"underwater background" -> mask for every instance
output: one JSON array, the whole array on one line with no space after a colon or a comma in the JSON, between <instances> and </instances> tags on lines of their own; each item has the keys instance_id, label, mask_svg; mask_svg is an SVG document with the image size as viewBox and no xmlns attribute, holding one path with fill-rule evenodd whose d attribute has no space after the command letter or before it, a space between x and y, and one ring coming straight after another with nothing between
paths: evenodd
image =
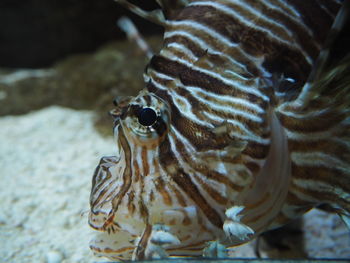
<instances>
[{"instance_id":1,"label":"underwater background","mask_svg":"<svg viewBox=\"0 0 350 263\"><path fill-rule=\"evenodd\" d=\"M148 59L138 48L135 43L130 42L116 25L118 18L125 14L131 18L154 51L160 50L162 37L160 28L131 14L112 1L18 1L2 0L0 4L0 202L0 262L91 262L106 261L94 257L89 249L91 231L87 223L87 215L92 174L101 156L114 155L114 142L112 136L113 119L107 113L113 107L112 100L120 95L135 95L143 86L142 74ZM298 221L282 229L267 233L259 240L259 252L263 258L350 258L350 237L348 231L337 215L314 209ZM257 240L249 244L232 249L232 257L256 257ZM154 9L153 1L145 1L145 8Z\"/></svg>"}]
</instances>

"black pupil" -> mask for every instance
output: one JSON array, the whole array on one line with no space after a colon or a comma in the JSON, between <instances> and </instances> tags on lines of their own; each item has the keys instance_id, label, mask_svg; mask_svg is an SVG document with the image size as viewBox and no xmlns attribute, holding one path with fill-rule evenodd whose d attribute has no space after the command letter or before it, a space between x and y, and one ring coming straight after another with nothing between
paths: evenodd
<instances>
[{"instance_id":1,"label":"black pupil","mask_svg":"<svg viewBox=\"0 0 350 263\"><path fill-rule=\"evenodd\" d=\"M150 126L156 122L157 116L156 112L153 109L149 108L144 108L139 112L138 116L138 120L141 125L146 126Z\"/></svg>"}]
</instances>

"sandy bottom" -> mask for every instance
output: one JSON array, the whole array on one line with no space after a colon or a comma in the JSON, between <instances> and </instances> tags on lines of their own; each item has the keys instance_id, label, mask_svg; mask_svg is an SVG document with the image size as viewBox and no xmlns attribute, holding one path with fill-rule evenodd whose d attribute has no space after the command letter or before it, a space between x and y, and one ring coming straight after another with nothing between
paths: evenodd
<instances>
[{"instance_id":1,"label":"sandy bottom","mask_svg":"<svg viewBox=\"0 0 350 263\"><path fill-rule=\"evenodd\" d=\"M0 180L0 257L2 262L46 262L50 263L67 262L87 262L107 261L94 257L90 251L88 245L92 232L87 223L87 213L92 174L100 158L106 155L112 155L114 150L112 138L102 138L95 130L93 126L93 113L86 111L76 111L59 107L50 107L45 109L25 115L14 117L10 116L0 118ZM345 227L336 216L326 214L322 212L312 212L305 217L306 248L310 257L350 257L350 239ZM236 248L235 256L255 257L251 246L244 246L241 250Z\"/></svg>"}]
</instances>

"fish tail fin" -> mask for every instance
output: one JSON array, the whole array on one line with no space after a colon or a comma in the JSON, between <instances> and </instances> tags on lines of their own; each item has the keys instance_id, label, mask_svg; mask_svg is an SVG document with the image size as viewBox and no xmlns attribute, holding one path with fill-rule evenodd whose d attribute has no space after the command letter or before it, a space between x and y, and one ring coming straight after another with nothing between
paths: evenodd
<instances>
[{"instance_id":1,"label":"fish tail fin","mask_svg":"<svg viewBox=\"0 0 350 263\"><path fill-rule=\"evenodd\" d=\"M279 119L285 130L287 137L292 169L292 177L286 203L282 210L280 218L287 220L300 215L311 208L321 204L328 204L344 215L350 215L350 54L349 50L350 42L348 35L350 28L349 18L350 10L350 1L344 1L344 5L338 15L325 47L326 51L322 52L309 79L296 99L282 104L276 110Z\"/></svg>"}]
</instances>

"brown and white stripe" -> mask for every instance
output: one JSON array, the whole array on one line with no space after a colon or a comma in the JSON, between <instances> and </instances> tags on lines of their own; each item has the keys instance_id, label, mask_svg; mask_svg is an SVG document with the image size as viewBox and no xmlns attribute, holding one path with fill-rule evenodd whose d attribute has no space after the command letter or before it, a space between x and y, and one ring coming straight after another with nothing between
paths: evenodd
<instances>
[{"instance_id":1,"label":"brown and white stripe","mask_svg":"<svg viewBox=\"0 0 350 263\"><path fill-rule=\"evenodd\" d=\"M173 12L165 19L158 15L151 18L165 27L164 45L161 51L152 58L145 72L146 88L129 106L125 106L116 127L120 152L125 160L124 165L111 158L115 171L111 174L102 162L94 175L91 199L92 213L104 215L96 221L109 221L101 226L90 219L90 224L102 231L115 224L118 214L124 211L145 226L160 221L171 226L183 244L168 249L172 255L195 255L206 241L225 237L222 229L226 209L243 202L249 211L244 221L258 233L267 229L274 222L279 224L284 223L315 205L325 202L350 211L349 118L349 102L342 97L332 100L334 93L325 88L320 99L311 100L310 104L298 111L293 106L306 83L339 9L341 1L323 0L302 1L290 0L234 0L200 1L194 0L182 9ZM160 130L150 127L144 128L144 132L154 133L150 144L133 138L126 123L133 118L132 107L155 107L156 103L164 104L170 114ZM130 9L147 18L151 15L125 1L120 1ZM286 163L273 171L272 158ZM345 70L340 76L327 84L330 88L343 78ZM160 211L160 207L177 215L168 218ZM119 231L125 223L121 218L121 225L113 226ZM276 130L283 130L283 135L276 134ZM191 233L193 226L201 229ZM341 107L334 105L342 100ZM158 1L165 6L167 1ZM287 156L278 156L279 151ZM264 182L266 178L274 181Z\"/></svg>"}]
</instances>

